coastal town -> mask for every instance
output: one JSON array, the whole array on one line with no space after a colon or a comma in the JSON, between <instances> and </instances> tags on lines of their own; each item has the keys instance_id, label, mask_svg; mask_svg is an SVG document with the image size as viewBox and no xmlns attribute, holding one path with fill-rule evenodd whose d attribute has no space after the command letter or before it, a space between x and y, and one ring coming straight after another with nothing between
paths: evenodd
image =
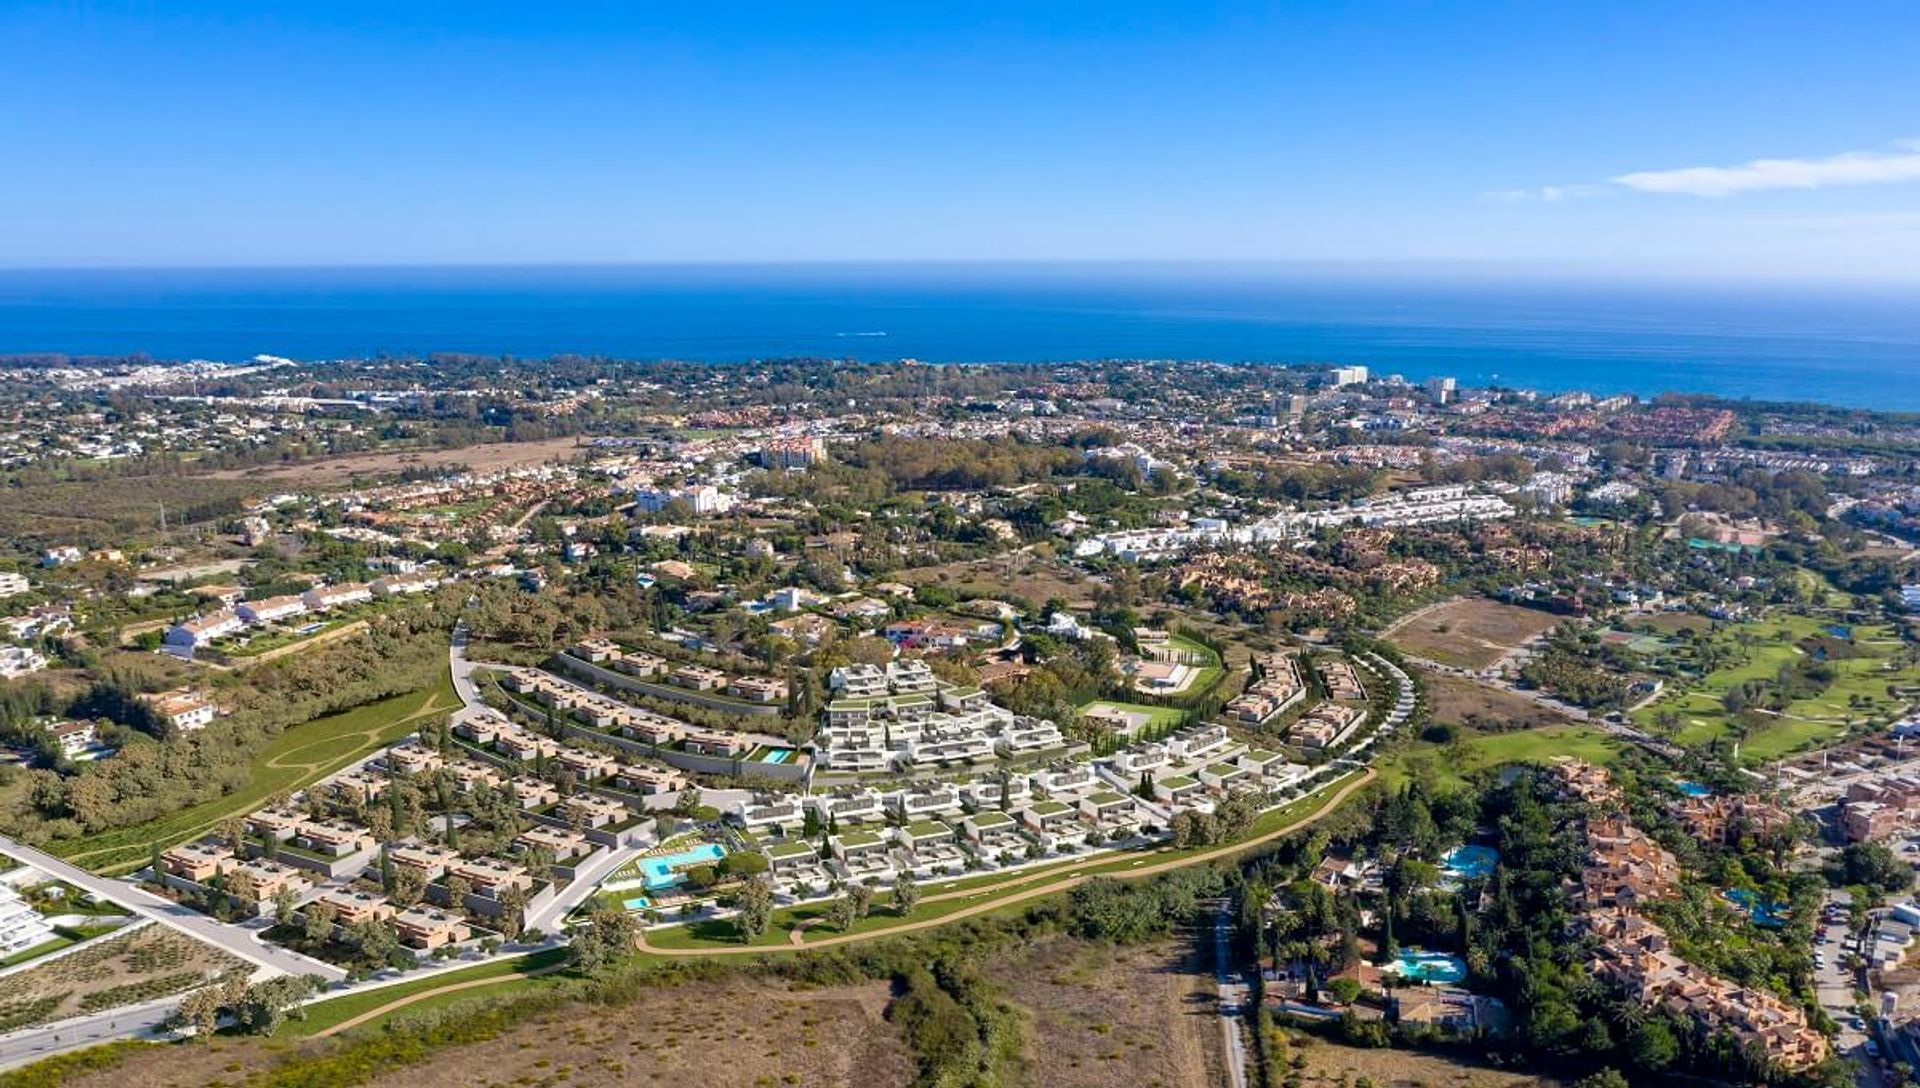
<instances>
[{"instance_id":1,"label":"coastal town","mask_svg":"<svg viewBox=\"0 0 1920 1088\"><path fill-rule=\"evenodd\" d=\"M0 745L0 1067L22 1066L101 1042L344 1032L476 986L718 961L752 969L915 939L986 942L978 926L1048 928L1124 945L1127 923L1210 946L1210 1053L1235 1086L1285 1083L1292 1058L1344 1049L1470 1055L1548 1075L1781 1084L1898 1084L1920 1065L1920 750L1920 550L1920 433L1907 417L1841 409L1480 388L1343 367L1126 362L930 366L801 360L734 366L470 357L299 362L265 356L246 365L26 357L0 364Z\"/></svg>"}]
</instances>

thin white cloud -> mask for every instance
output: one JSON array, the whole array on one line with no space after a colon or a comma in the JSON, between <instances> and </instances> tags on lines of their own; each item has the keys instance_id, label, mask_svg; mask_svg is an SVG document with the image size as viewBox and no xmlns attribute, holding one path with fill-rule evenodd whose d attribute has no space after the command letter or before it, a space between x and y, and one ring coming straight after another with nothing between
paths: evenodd
<instances>
[{"instance_id":1,"label":"thin white cloud","mask_svg":"<svg viewBox=\"0 0 1920 1088\"><path fill-rule=\"evenodd\" d=\"M1920 138L1894 142L1890 150L1850 151L1823 158L1762 158L1732 166L1705 166L1632 172L1612 177L1602 184L1562 185L1503 190L1487 194L1487 198L1505 203L1552 202L1594 196L1613 191L1720 198L1750 192L1814 189L1920 181Z\"/></svg>"},{"instance_id":2,"label":"thin white cloud","mask_svg":"<svg viewBox=\"0 0 1920 1088\"><path fill-rule=\"evenodd\" d=\"M1757 159L1738 166L1716 167L1712 166L1627 173L1610 179L1612 184L1639 192L1688 195L1716 198L1748 192L1896 183L1920 180L1920 139L1899 142L1893 151L1850 151L1824 158Z\"/></svg>"},{"instance_id":3,"label":"thin white cloud","mask_svg":"<svg viewBox=\"0 0 1920 1088\"><path fill-rule=\"evenodd\" d=\"M1541 187L1503 190L1487 193L1487 198L1502 203L1521 203L1536 202L1553 203L1571 199L1578 199L1597 195L1602 187L1590 185L1550 185Z\"/></svg>"}]
</instances>

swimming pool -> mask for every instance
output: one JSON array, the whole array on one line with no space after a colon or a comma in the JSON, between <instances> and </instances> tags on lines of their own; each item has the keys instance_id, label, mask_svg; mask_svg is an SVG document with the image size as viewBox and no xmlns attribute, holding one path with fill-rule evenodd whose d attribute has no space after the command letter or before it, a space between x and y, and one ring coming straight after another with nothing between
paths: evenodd
<instances>
[{"instance_id":1,"label":"swimming pool","mask_svg":"<svg viewBox=\"0 0 1920 1088\"><path fill-rule=\"evenodd\" d=\"M704 843L673 854L642 859L638 865L645 878L645 888L655 891L676 886L684 879L679 870L718 861L725 856L725 849L718 844Z\"/></svg>"},{"instance_id":2,"label":"swimming pool","mask_svg":"<svg viewBox=\"0 0 1920 1088\"><path fill-rule=\"evenodd\" d=\"M1764 928L1775 929L1784 928L1792 912L1786 903L1771 903L1760 900L1754 892L1748 889L1733 889L1722 892L1723 896L1746 914L1755 924Z\"/></svg>"},{"instance_id":3,"label":"swimming pool","mask_svg":"<svg viewBox=\"0 0 1920 1088\"><path fill-rule=\"evenodd\" d=\"M1688 780L1676 780L1675 785L1683 795L1692 798L1702 798L1713 795L1713 790L1703 784Z\"/></svg>"},{"instance_id":4,"label":"swimming pool","mask_svg":"<svg viewBox=\"0 0 1920 1088\"><path fill-rule=\"evenodd\" d=\"M1462 879L1482 878L1490 875L1498 861L1498 851L1483 845L1468 844L1457 847L1447 853L1440 861L1444 874Z\"/></svg>"},{"instance_id":5,"label":"swimming pool","mask_svg":"<svg viewBox=\"0 0 1920 1088\"><path fill-rule=\"evenodd\" d=\"M777 764L783 763L793 757L793 750L781 748L772 750L762 757L762 763Z\"/></svg>"},{"instance_id":6,"label":"swimming pool","mask_svg":"<svg viewBox=\"0 0 1920 1088\"><path fill-rule=\"evenodd\" d=\"M651 900L644 896L638 896L625 899L622 905L629 910L643 910L648 908L651 904Z\"/></svg>"},{"instance_id":7,"label":"swimming pool","mask_svg":"<svg viewBox=\"0 0 1920 1088\"><path fill-rule=\"evenodd\" d=\"M1443 953L1431 953L1416 949L1402 949L1394 961L1383 969L1414 981L1445 983L1455 983L1464 979L1468 973L1465 962L1459 957Z\"/></svg>"}]
</instances>

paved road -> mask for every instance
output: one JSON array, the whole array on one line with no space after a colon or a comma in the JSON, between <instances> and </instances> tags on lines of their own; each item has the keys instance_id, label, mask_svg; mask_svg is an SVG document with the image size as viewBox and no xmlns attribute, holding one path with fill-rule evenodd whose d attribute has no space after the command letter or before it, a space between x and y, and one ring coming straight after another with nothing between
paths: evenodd
<instances>
[{"instance_id":1,"label":"paved road","mask_svg":"<svg viewBox=\"0 0 1920 1088\"><path fill-rule=\"evenodd\" d=\"M116 1039L150 1037L169 1016L178 1002L177 996L63 1021L55 1025L18 1031L0 1037L0 1070L40 1060L55 1054Z\"/></svg>"},{"instance_id":2,"label":"paved road","mask_svg":"<svg viewBox=\"0 0 1920 1088\"><path fill-rule=\"evenodd\" d=\"M100 897L128 906L135 912L276 973L318 975L332 982L346 977L344 971L332 965L253 939L254 932L244 927L228 925L127 882L100 877L36 849L0 835L0 851Z\"/></svg>"},{"instance_id":3,"label":"paved road","mask_svg":"<svg viewBox=\"0 0 1920 1088\"><path fill-rule=\"evenodd\" d=\"M1828 939L1816 945L1827 957L1826 967L1815 969L1814 978L1817 997L1823 1009L1840 1027L1833 1040L1835 1054L1856 1060L1859 1071L1855 1082L1862 1088L1885 1088L1886 1082L1878 1063L1866 1055L1865 1046L1869 1036L1863 1023L1861 1027L1854 1026L1857 1015L1853 994L1860 983L1857 972L1842 966L1841 945L1848 933L1847 921L1828 926ZM1850 903L1850 893L1843 888L1827 892L1823 907L1829 904L1846 909Z\"/></svg>"},{"instance_id":4,"label":"paved road","mask_svg":"<svg viewBox=\"0 0 1920 1088\"><path fill-rule=\"evenodd\" d=\"M577 872L576 878L544 907L525 918L525 929L550 934L558 933L558 923L571 910L595 891L601 881L622 864L644 853L641 848L621 847L606 851Z\"/></svg>"},{"instance_id":5,"label":"paved road","mask_svg":"<svg viewBox=\"0 0 1920 1088\"><path fill-rule=\"evenodd\" d=\"M475 667L466 654L470 634L465 621L461 619L456 625L452 633L449 651L449 665L453 686L465 709L473 709L484 705L472 677Z\"/></svg>"},{"instance_id":6,"label":"paved road","mask_svg":"<svg viewBox=\"0 0 1920 1088\"><path fill-rule=\"evenodd\" d=\"M1241 1028L1241 1020L1248 997L1248 989L1232 968L1231 945L1231 924L1227 900L1220 900L1215 904L1213 924L1216 986L1229 1088L1247 1088L1248 1083L1244 1033Z\"/></svg>"}]
</instances>

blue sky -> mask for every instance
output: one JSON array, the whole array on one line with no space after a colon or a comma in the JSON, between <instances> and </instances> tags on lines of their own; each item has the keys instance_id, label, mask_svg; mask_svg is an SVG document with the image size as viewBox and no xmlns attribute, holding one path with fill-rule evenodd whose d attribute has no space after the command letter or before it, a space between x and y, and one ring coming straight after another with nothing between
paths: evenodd
<instances>
[{"instance_id":1,"label":"blue sky","mask_svg":"<svg viewBox=\"0 0 1920 1088\"><path fill-rule=\"evenodd\" d=\"M1580 274L1920 279L1920 10L1909 3L1851 4L990 4L209 4L11 3L0 9L0 149L0 266L863 260L1233 260L1524 269Z\"/></svg>"}]
</instances>

